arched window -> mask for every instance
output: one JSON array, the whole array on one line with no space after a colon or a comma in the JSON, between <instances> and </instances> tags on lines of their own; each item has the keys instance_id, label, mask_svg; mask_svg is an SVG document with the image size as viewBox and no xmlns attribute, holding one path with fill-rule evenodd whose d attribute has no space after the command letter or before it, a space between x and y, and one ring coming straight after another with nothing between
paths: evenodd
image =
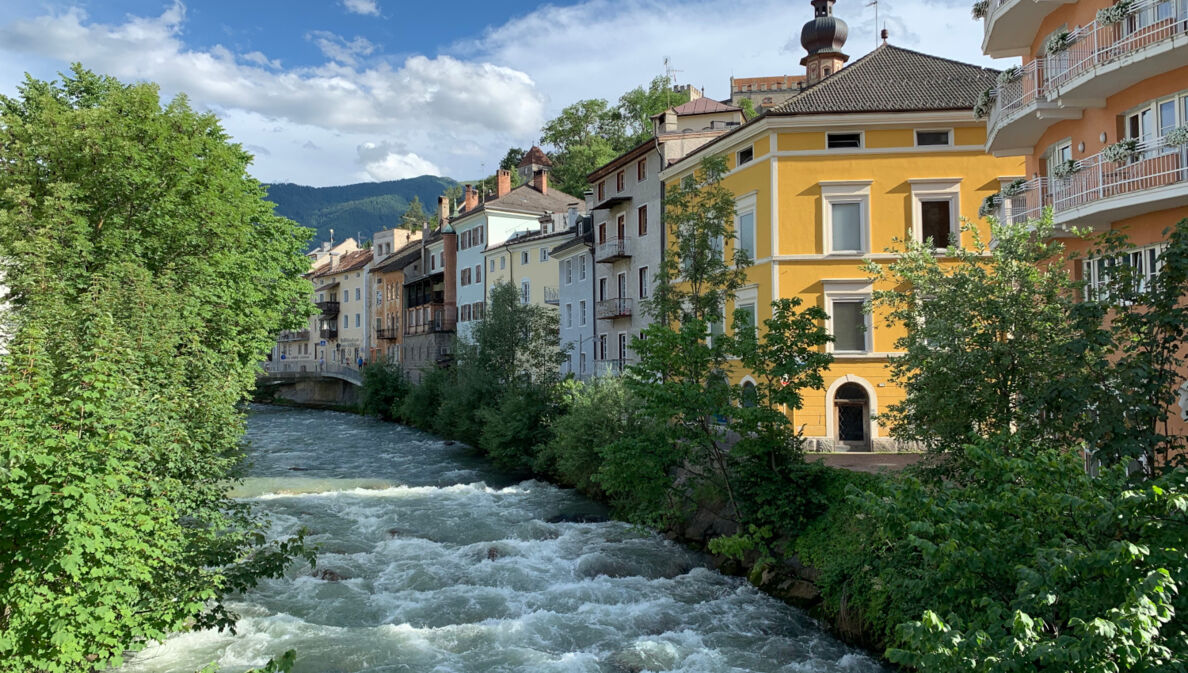
<instances>
[{"instance_id":1,"label":"arched window","mask_svg":"<svg viewBox=\"0 0 1188 673\"><path fill-rule=\"evenodd\" d=\"M742 406L746 408L756 407L758 400L758 396L757 389L754 383L750 381L747 381L742 384L741 398Z\"/></svg>"},{"instance_id":2,"label":"arched window","mask_svg":"<svg viewBox=\"0 0 1188 673\"><path fill-rule=\"evenodd\" d=\"M865 449L869 447L869 398L865 389L857 383L847 382L838 388L834 396L834 402L836 417L837 441L847 447Z\"/></svg>"}]
</instances>

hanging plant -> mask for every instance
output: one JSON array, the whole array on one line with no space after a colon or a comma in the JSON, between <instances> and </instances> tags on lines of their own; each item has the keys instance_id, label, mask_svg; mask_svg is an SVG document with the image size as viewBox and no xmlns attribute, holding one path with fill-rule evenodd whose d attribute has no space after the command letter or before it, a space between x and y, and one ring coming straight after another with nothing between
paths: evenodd
<instances>
[{"instance_id":1,"label":"hanging plant","mask_svg":"<svg viewBox=\"0 0 1188 673\"><path fill-rule=\"evenodd\" d=\"M1056 164L1050 169L1051 178L1060 179L1065 179L1070 177L1080 171L1081 167L1077 161L1070 159Z\"/></svg>"},{"instance_id":2,"label":"hanging plant","mask_svg":"<svg viewBox=\"0 0 1188 673\"><path fill-rule=\"evenodd\" d=\"M1017 66L1011 66L999 74L997 81L1000 86L1005 85L1018 80L1022 77L1023 72L1021 67Z\"/></svg>"},{"instance_id":3,"label":"hanging plant","mask_svg":"<svg viewBox=\"0 0 1188 673\"><path fill-rule=\"evenodd\" d=\"M1178 146L1188 144L1188 125L1174 128L1163 136L1164 142L1170 146Z\"/></svg>"},{"instance_id":4,"label":"hanging plant","mask_svg":"<svg viewBox=\"0 0 1188 673\"><path fill-rule=\"evenodd\" d=\"M1002 204L1002 195L999 193L995 193L986 197L979 208L978 214L980 218L985 218L991 216L997 216Z\"/></svg>"},{"instance_id":5,"label":"hanging plant","mask_svg":"<svg viewBox=\"0 0 1188 673\"><path fill-rule=\"evenodd\" d=\"M1071 46L1073 42L1071 35L1068 30L1064 30L1055 33L1048 38L1044 45L1044 52L1050 55L1062 52Z\"/></svg>"},{"instance_id":6,"label":"hanging plant","mask_svg":"<svg viewBox=\"0 0 1188 673\"><path fill-rule=\"evenodd\" d=\"M1107 161L1118 163L1128 162L1138 154L1138 146L1139 140L1135 138L1127 138L1105 147L1102 152L1102 157Z\"/></svg>"},{"instance_id":7,"label":"hanging plant","mask_svg":"<svg viewBox=\"0 0 1188 673\"><path fill-rule=\"evenodd\" d=\"M979 119L985 118L989 113L995 94L995 89L985 89L979 96L973 110L975 117Z\"/></svg>"},{"instance_id":8,"label":"hanging plant","mask_svg":"<svg viewBox=\"0 0 1188 673\"><path fill-rule=\"evenodd\" d=\"M989 4L988 0L979 0L973 4L972 11L972 16L976 19L983 19L987 16L989 9Z\"/></svg>"},{"instance_id":9,"label":"hanging plant","mask_svg":"<svg viewBox=\"0 0 1188 673\"><path fill-rule=\"evenodd\" d=\"M1101 25L1113 25L1121 23L1130 12L1133 6L1133 0L1120 0L1113 5L1098 10L1096 16L1096 21Z\"/></svg>"},{"instance_id":10,"label":"hanging plant","mask_svg":"<svg viewBox=\"0 0 1188 673\"><path fill-rule=\"evenodd\" d=\"M1003 188L1001 194L1004 199L1015 197L1025 192L1026 190L1027 181L1022 178L1018 178Z\"/></svg>"}]
</instances>

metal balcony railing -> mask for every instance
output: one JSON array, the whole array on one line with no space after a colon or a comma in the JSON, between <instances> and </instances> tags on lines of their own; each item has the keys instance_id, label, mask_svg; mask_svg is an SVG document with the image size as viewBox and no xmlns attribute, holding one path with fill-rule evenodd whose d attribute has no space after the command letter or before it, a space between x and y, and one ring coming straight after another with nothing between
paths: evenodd
<instances>
[{"instance_id":1,"label":"metal balcony railing","mask_svg":"<svg viewBox=\"0 0 1188 673\"><path fill-rule=\"evenodd\" d=\"M612 319L631 316L633 307L631 298L615 298L599 301L595 307L595 314L597 319Z\"/></svg>"},{"instance_id":2,"label":"metal balcony railing","mask_svg":"<svg viewBox=\"0 0 1188 673\"><path fill-rule=\"evenodd\" d=\"M319 333L321 339L337 339L338 335L338 331L337 327L333 327L329 328L322 328Z\"/></svg>"},{"instance_id":3,"label":"metal balcony railing","mask_svg":"<svg viewBox=\"0 0 1188 673\"><path fill-rule=\"evenodd\" d=\"M323 301L319 302L316 302L316 305L324 317L333 317L339 315L340 305L339 301Z\"/></svg>"},{"instance_id":4,"label":"metal balcony railing","mask_svg":"<svg viewBox=\"0 0 1188 673\"><path fill-rule=\"evenodd\" d=\"M620 238L609 238L598 243L595 252L595 262L601 263L614 261L620 259L629 258L631 255L628 237Z\"/></svg>"},{"instance_id":5,"label":"metal balcony railing","mask_svg":"<svg viewBox=\"0 0 1188 673\"><path fill-rule=\"evenodd\" d=\"M1125 18L1117 24L1102 24L1095 19L1070 34L1072 44L1062 52L1045 57L1048 88L1057 88L1089 70L1157 43L1188 31L1188 2L1162 2L1155 0L1140 0L1133 4Z\"/></svg>"},{"instance_id":6,"label":"metal balcony railing","mask_svg":"<svg viewBox=\"0 0 1188 673\"><path fill-rule=\"evenodd\" d=\"M1024 183L1022 192L1012 197L1004 198L999 213L999 221L1013 224L1022 223L1041 217L1044 208L1051 205L1050 193L1046 185L1048 180L1043 177L1038 177Z\"/></svg>"},{"instance_id":7,"label":"metal balcony railing","mask_svg":"<svg viewBox=\"0 0 1188 673\"><path fill-rule=\"evenodd\" d=\"M1052 206L1055 213L1067 211L1101 200L1188 181L1188 146L1168 146L1162 137L1140 142L1138 154L1128 161L1118 162L1107 161L1100 153L1077 161L1077 171L1068 177L1060 179L1053 178L1049 179Z\"/></svg>"},{"instance_id":8,"label":"metal balcony railing","mask_svg":"<svg viewBox=\"0 0 1188 673\"><path fill-rule=\"evenodd\" d=\"M377 338L383 340L398 340L400 337L400 328L380 328L376 330Z\"/></svg>"},{"instance_id":9,"label":"metal balcony railing","mask_svg":"<svg viewBox=\"0 0 1188 673\"><path fill-rule=\"evenodd\" d=\"M407 336L427 334L441 332L445 331L443 320L439 319L435 319L425 323L414 325L406 325L404 333Z\"/></svg>"},{"instance_id":10,"label":"metal balcony railing","mask_svg":"<svg viewBox=\"0 0 1188 673\"><path fill-rule=\"evenodd\" d=\"M987 123L992 128L1002 123L1004 119L1029 106L1042 100L1044 93L1044 60L1036 59L1022 66L1020 75L1012 81L1001 84L996 88L996 97L989 113Z\"/></svg>"},{"instance_id":11,"label":"metal balcony railing","mask_svg":"<svg viewBox=\"0 0 1188 673\"><path fill-rule=\"evenodd\" d=\"M554 287L546 287L543 288L544 296L544 300L546 304L555 305L559 305L560 301L558 288Z\"/></svg>"},{"instance_id":12,"label":"metal balcony railing","mask_svg":"<svg viewBox=\"0 0 1188 673\"><path fill-rule=\"evenodd\" d=\"M307 341L310 336L310 330L307 329L303 330L289 330L283 331L278 335L277 342L284 342Z\"/></svg>"}]
</instances>

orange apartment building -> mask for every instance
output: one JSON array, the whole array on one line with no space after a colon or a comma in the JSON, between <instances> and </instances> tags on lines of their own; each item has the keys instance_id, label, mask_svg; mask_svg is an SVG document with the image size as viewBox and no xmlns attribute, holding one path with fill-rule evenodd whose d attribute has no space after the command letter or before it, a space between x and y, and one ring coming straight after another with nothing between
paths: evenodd
<instances>
[{"instance_id":1,"label":"orange apartment building","mask_svg":"<svg viewBox=\"0 0 1188 673\"><path fill-rule=\"evenodd\" d=\"M984 96L975 112L988 115L986 150L997 156L1025 156L1026 178L1004 189L998 216L1013 221L1027 221L1051 207L1055 224L1062 230L1123 231L1136 247L1128 261L1149 277L1157 273L1163 230L1188 216L1188 0L984 0L975 6L975 14L984 15L983 52L992 57L1022 57L1022 66L1004 71L993 91ZM1103 281L1106 260L1082 260L1074 271L1091 287ZM1085 253L1091 243L1068 233L1068 250Z\"/></svg>"}]
</instances>

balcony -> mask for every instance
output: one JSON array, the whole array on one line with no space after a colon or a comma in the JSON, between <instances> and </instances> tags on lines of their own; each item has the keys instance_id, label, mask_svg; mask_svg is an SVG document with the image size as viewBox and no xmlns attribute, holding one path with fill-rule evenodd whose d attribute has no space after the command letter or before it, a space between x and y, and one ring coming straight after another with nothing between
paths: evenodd
<instances>
[{"instance_id":1,"label":"balcony","mask_svg":"<svg viewBox=\"0 0 1188 673\"><path fill-rule=\"evenodd\" d=\"M546 287L543 288L544 296L544 300L546 304L557 306L560 302L558 287Z\"/></svg>"},{"instance_id":2,"label":"balcony","mask_svg":"<svg viewBox=\"0 0 1188 673\"><path fill-rule=\"evenodd\" d=\"M989 0L984 21L984 36L981 51L994 58L1018 56L1027 57L1038 26L1043 19L1062 5L1072 3L1076 0Z\"/></svg>"},{"instance_id":3,"label":"balcony","mask_svg":"<svg viewBox=\"0 0 1188 673\"><path fill-rule=\"evenodd\" d=\"M1046 85L1047 62L1043 59L1037 59L1023 66L1018 77L997 87L994 102L987 119L987 150L999 156L1031 153L1045 130L1052 125L1064 119L1078 119L1083 115L1080 107L1068 108L1059 103L1048 100Z\"/></svg>"},{"instance_id":4,"label":"balcony","mask_svg":"<svg viewBox=\"0 0 1188 673\"><path fill-rule=\"evenodd\" d=\"M596 319L615 319L625 317L630 317L632 314L632 299L628 298L614 298L600 301L596 303L595 310Z\"/></svg>"},{"instance_id":5,"label":"balcony","mask_svg":"<svg viewBox=\"0 0 1188 673\"><path fill-rule=\"evenodd\" d=\"M595 263L608 263L623 259L631 258L629 242L629 238L623 237L621 238L608 238L597 244L595 251Z\"/></svg>"},{"instance_id":6,"label":"balcony","mask_svg":"<svg viewBox=\"0 0 1188 673\"><path fill-rule=\"evenodd\" d=\"M620 358L595 360L595 368L597 375L601 376L614 375L621 375L632 363L634 359L627 357Z\"/></svg>"},{"instance_id":7,"label":"balcony","mask_svg":"<svg viewBox=\"0 0 1188 673\"><path fill-rule=\"evenodd\" d=\"M1041 217L1045 207L1051 207L1051 194L1047 187L1047 177L1038 177L1023 184L1021 192L1013 196L1004 198L998 215L999 221L1014 224L1024 223Z\"/></svg>"},{"instance_id":8,"label":"balcony","mask_svg":"<svg viewBox=\"0 0 1188 673\"><path fill-rule=\"evenodd\" d=\"M338 331L337 327L325 327L320 330L319 334L321 339L338 339Z\"/></svg>"},{"instance_id":9,"label":"balcony","mask_svg":"<svg viewBox=\"0 0 1188 673\"><path fill-rule=\"evenodd\" d=\"M1104 99L1144 80L1182 66L1185 56L1176 48L1188 46L1188 2L1172 3L1138 0L1120 23L1104 24L1095 19L1070 34L1072 44L1064 51L1046 57L1049 97L1082 101L1087 104L1104 105Z\"/></svg>"},{"instance_id":10,"label":"balcony","mask_svg":"<svg viewBox=\"0 0 1188 673\"><path fill-rule=\"evenodd\" d=\"M1077 161L1078 170L1066 179L1048 179L1050 198L1056 224L1066 227L1071 225L1101 228L1118 219L1170 208L1188 205L1188 146L1168 146L1161 137L1139 143L1139 153L1128 161L1110 162L1101 153Z\"/></svg>"},{"instance_id":11,"label":"balcony","mask_svg":"<svg viewBox=\"0 0 1188 673\"><path fill-rule=\"evenodd\" d=\"M316 302L316 305L321 312L323 317L330 318L336 317L339 313L340 307L340 303L337 301L322 301L320 302Z\"/></svg>"},{"instance_id":12,"label":"balcony","mask_svg":"<svg viewBox=\"0 0 1188 673\"><path fill-rule=\"evenodd\" d=\"M376 330L376 335L379 340L399 340L401 332L400 332L399 328L381 328Z\"/></svg>"},{"instance_id":13,"label":"balcony","mask_svg":"<svg viewBox=\"0 0 1188 673\"><path fill-rule=\"evenodd\" d=\"M411 336L436 333L445 332L443 320L437 318L428 322L416 325L406 325L404 331L404 336Z\"/></svg>"},{"instance_id":14,"label":"balcony","mask_svg":"<svg viewBox=\"0 0 1188 673\"><path fill-rule=\"evenodd\" d=\"M277 342L296 342L307 341L310 336L310 330L307 329L303 330L289 330L283 331L278 335Z\"/></svg>"}]
</instances>

